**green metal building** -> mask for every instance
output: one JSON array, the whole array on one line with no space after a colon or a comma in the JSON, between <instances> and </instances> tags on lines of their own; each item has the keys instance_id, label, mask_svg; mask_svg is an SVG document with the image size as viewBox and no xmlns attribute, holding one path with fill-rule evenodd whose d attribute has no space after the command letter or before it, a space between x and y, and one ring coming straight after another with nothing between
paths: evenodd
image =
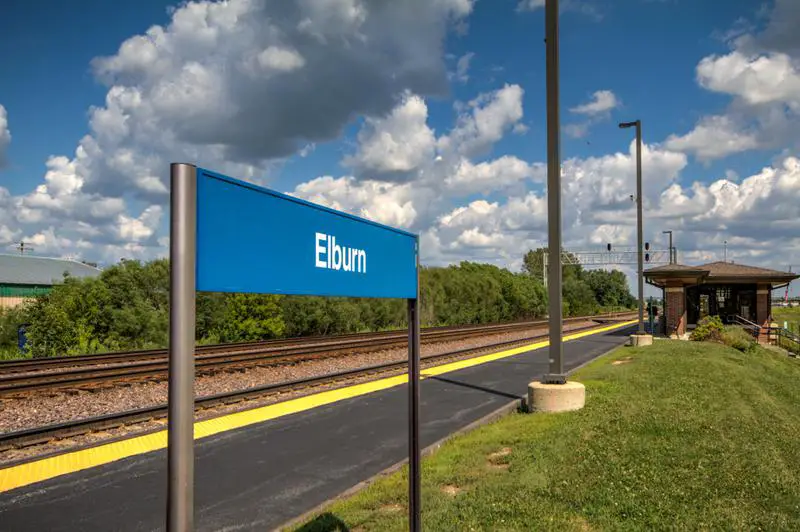
<instances>
[{"instance_id":1,"label":"green metal building","mask_svg":"<svg viewBox=\"0 0 800 532\"><path fill-rule=\"evenodd\" d=\"M48 293L54 285L63 281L65 274L76 278L97 277L101 271L96 267L76 261L63 259L22 255L0 254L0 308L7 308L15 306L27 299Z\"/></svg>"}]
</instances>

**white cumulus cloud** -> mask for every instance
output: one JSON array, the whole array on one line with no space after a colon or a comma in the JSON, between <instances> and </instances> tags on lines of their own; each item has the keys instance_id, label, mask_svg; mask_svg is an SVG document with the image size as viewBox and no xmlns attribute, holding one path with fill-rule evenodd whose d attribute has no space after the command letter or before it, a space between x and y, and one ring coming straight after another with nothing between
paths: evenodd
<instances>
[{"instance_id":1,"label":"white cumulus cloud","mask_svg":"<svg viewBox=\"0 0 800 532\"><path fill-rule=\"evenodd\" d=\"M726 93L740 98L747 103L754 105L773 103L785 103L796 110L800 108L800 72L791 57L782 53L748 56L738 51L734 51L727 55L706 57L697 65L697 77L700 84L709 90Z\"/></svg>"},{"instance_id":2,"label":"white cumulus cloud","mask_svg":"<svg viewBox=\"0 0 800 532\"><path fill-rule=\"evenodd\" d=\"M392 226L407 227L412 225L417 215L412 199L413 190L409 184L402 185L371 180L359 181L351 176L336 178L329 176L322 176L296 186L293 195L339 210L348 212Z\"/></svg>"},{"instance_id":3,"label":"white cumulus cloud","mask_svg":"<svg viewBox=\"0 0 800 532\"><path fill-rule=\"evenodd\" d=\"M618 99L612 91L608 90L598 90L593 93L592 98L589 102L570 108L570 112L592 116L608 112L619 105Z\"/></svg>"},{"instance_id":4,"label":"white cumulus cloud","mask_svg":"<svg viewBox=\"0 0 800 532\"><path fill-rule=\"evenodd\" d=\"M523 115L522 99L524 92L521 86L514 84L507 84L503 87L491 93L483 94L468 103L467 112L462 113L459 117L456 125L449 134L439 138L438 143L439 150L444 152L455 151L467 156L472 156L481 154L498 141L522 119Z\"/></svg>"},{"instance_id":5,"label":"white cumulus cloud","mask_svg":"<svg viewBox=\"0 0 800 532\"><path fill-rule=\"evenodd\" d=\"M724 115L720 116L709 116L703 117L693 130L682 136L672 135L665 141L665 146L672 150L693 153L698 159L707 161L755 148L759 146L759 142L755 134L741 130L731 117Z\"/></svg>"},{"instance_id":6,"label":"white cumulus cloud","mask_svg":"<svg viewBox=\"0 0 800 532\"><path fill-rule=\"evenodd\" d=\"M297 51L276 46L270 46L257 55L258 61L261 67L266 69L270 69L278 71L288 72L302 68L305 64L305 60Z\"/></svg>"},{"instance_id":7,"label":"white cumulus cloud","mask_svg":"<svg viewBox=\"0 0 800 532\"><path fill-rule=\"evenodd\" d=\"M355 167L361 172L366 174L375 173L379 174L406 173L415 169L432 157L435 146L435 134L427 125L428 111L427 106L423 99L413 94L407 94L401 103L390 112L388 116L380 118L367 118L364 126L358 135L359 144L357 153L345 159L345 164Z\"/></svg>"}]
</instances>

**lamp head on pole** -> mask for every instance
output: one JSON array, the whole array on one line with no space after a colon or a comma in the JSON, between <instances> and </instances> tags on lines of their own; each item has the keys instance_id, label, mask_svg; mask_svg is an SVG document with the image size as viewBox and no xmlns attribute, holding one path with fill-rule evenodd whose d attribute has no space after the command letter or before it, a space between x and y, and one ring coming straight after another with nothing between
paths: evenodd
<instances>
[{"instance_id":1,"label":"lamp head on pole","mask_svg":"<svg viewBox=\"0 0 800 532\"><path fill-rule=\"evenodd\" d=\"M619 123L619 128L623 129L638 126L639 124L639 120L635 120L637 121L629 122L625 122Z\"/></svg>"}]
</instances>

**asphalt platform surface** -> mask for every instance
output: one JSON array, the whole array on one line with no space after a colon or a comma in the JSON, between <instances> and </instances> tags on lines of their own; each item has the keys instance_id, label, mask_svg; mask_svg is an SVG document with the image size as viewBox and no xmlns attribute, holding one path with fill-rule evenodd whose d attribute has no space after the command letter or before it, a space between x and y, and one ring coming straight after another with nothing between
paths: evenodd
<instances>
[{"instance_id":1,"label":"asphalt platform surface","mask_svg":"<svg viewBox=\"0 0 800 532\"><path fill-rule=\"evenodd\" d=\"M309 510L407 457L407 387L402 385L210 437L196 442L195 497L195 529L200 531L269 530ZM165 448L56 478L0 494L0 531L145 531L165 529L167 477ZM547 347L515 356L425 379L421 384L421 435L423 448L527 394L527 383L547 372ZM633 329L628 327L564 343L565 369L572 369L624 343Z\"/></svg>"}]
</instances>

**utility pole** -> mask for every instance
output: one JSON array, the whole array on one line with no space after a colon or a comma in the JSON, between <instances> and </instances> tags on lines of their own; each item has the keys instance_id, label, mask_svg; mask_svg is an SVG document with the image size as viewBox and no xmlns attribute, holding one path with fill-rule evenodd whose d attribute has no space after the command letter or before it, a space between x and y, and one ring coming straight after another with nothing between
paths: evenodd
<instances>
[{"instance_id":1,"label":"utility pole","mask_svg":"<svg viewBox=\"0 0 800 532\"><path fill-rule=\"evenodd\" d=\"M669 264L674 264L676 261L674 257L673 256L673 231L671 230L666 230L661 232L663 233L661 234L668 234L669 236L669 248L668 246L669 254Z\"/></svg>"},{"instance_id":2,"label":"utility pole","mask_svg":"<svg viewBox=\"0 0 800 532\"><path fill-rule=\"evenodd\" d=\"M561 255L561 177L560 150L559 64L559 14L558 0L546 0L545 12L546 60L547 146L548 244L548 256L555 258L549 261L548 270L549 326L549 374L545 375L542 382L546 384L562 384L566 382L563 364L562 323L562 280Z\"/></svg>"},{"instance_id":3,"label":"utility pole","mask_svg":"<svg viewBox=\"0 0 800 532\"><path fill-rule=\"evenodd\" d=\"M724 260L723 262L727 263L727 240L724 240Z\"/></svg>"},{"instance_id":4,"label":"utility pole","mask_svg":"<svg viewBox=\"0 0 800 532\"><path fill-rule=\"evenodd\" d=\"M636 199L637 203L637 228L638 250L638 279L639 301L639 317L638 330L637 334L641 335L645 335L644 320L644 306L643 255L643 223L642 190L642 176L641 143L642 138L641 131L641 121L637 120L633 122L620 123L618 127L623 128L636 127L636 147L637 195Z\"/></svg>"},{"instance_id":5,"label":"utility pole","mask_svg":"<svg viewBox=\"0 0 800 532\"><path fill-rule=\"evenodd\" d=\"M548 267L549 329L549 373L544 375L540 381L530 382L528 386L527 407L528 411L558 412L583 408L585 401L585 385L567 379L563 365L562 310L561 188L560 138L559 80L559 9L558 0L545 0L546 68L547 124L547 145L548 245L550 261Z\"/></svg>"}]
</instances>

